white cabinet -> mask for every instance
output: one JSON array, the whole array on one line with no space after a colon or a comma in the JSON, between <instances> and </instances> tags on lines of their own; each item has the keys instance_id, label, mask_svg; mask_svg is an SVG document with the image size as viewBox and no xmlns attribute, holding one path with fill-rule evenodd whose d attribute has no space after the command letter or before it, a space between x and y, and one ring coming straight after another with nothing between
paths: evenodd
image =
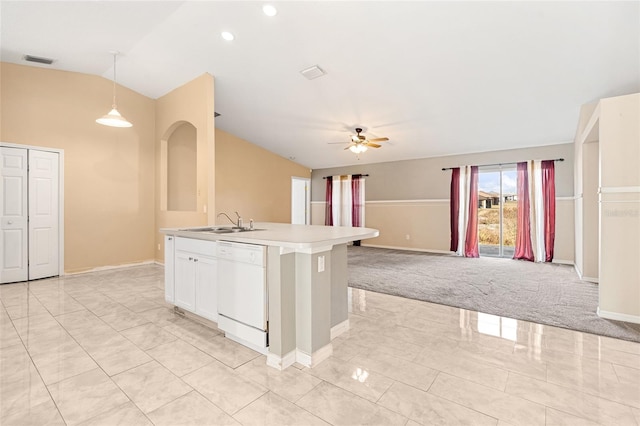
<instances>
[{"instance_id":1,"label":"white cabinet","mask_svg":"<svg viewBox=\"0 0 640 426\"><path fill-rule=\"evenodd\" d=\"M174 292L175 256L175 244L174 239L175 237L166 235L164 239L164 245L165 283L165 301L172 304L174 303Z\"/></svg>"},{"instance_id":2,"label":"white cabinet","mask_svg":"<svg viewBox=\"0 0 640 426\"><path fill-rule=\"evenodd\" d=\"M172 245L174 253L172 259L165 259L165 274L170 275L173 269L173 281L165 276L165 299L179 307L213 321L217 322L218 317L217 310L217 261L215 256L216 250L216 242L209 241L167 236L165 240L165 256L170 256L167 252L167 247ZM175 238L169 242L168 238ZM171 295L173 300L169 300Z\"/></svg>"},{"instance_id":3,"label":"white cabinet","mask_svg":"<svg viewBox=\"0 0 640 426\"><path fill-rule=\"evenodd\" d=\"M196 294L195 305L195 313L214 322L218 322L217 303L217 259L210 256L198 255L196 262L196 271L195 290Z\"/></svg>"}]
</instances>

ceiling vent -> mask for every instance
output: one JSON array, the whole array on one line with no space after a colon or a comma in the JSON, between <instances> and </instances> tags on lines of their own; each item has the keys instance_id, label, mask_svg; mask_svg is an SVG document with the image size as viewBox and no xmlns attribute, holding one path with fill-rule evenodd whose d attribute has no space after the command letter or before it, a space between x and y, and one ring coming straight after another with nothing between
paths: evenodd
<instances>
[{"instance_id":1,"label":"ceiling vent","mask_svg":"<svg viewBox=\"0 0 640 426\"><path fill-rule=\"evenodd\" d=\"M322 76L326 74L327 73L318 66L316 65L311 67L310 67L299 72L303 75L303 76L310 80L312 80Z\"/></svg>"},{"instance_id":2,"label":"ceiling vent","mask_svg":"<svg viewBox=\"0 0 640 426\"><path fill-rule=\"evenodd\" d=\"M23 58L25 61L38 63L42 64L51 65L54 61L53 59L29 55L25 55Z\"/></svg>"}]
</instances>

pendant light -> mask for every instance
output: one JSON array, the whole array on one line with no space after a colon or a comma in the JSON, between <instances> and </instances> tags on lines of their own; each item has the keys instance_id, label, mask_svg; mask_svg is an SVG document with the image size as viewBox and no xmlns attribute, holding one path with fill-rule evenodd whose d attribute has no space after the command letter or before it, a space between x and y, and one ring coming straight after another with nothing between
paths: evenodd
<instances>
[{"instance_id":1,"label":"pendant light","mask_svg":"<svg viewBox=\"0 0 640 426\"><path fill-rule=\"evenodd\" d=\"M116 105L116 58L119 52L115 51L116 52L111 52L114 58L113 60L114 64L113 69L114 76L113 81L113 100L112 107L111 111L107 114L96 120L97 123L108 126L115 127L132 127L132 124L121 115L118 111Z\"/></svg>"}]
</instances>

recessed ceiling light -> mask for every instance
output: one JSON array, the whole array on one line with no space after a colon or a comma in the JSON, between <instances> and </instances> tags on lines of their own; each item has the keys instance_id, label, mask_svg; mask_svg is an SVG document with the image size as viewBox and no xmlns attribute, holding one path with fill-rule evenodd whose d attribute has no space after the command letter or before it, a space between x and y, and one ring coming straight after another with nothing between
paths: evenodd
<instances>
[{"instance_id":1,"label":"recessed ceiling light","mask_svg":"<svg viewBox=\"0 0 640 426\"><path fill-rule=\"evenodd\" d=\"M235 37L234 36L232 33L225 31L224 30L221 34L222 38L225 40L230 41L234 40Z\"/></svg>"},{"instance_id":2,"label":"recessed ceiling light","mask_svg":"<svg viewBox=\"0 0 640 426\"><path fill-rule=\"evenodd\" d=\"M270 17L272 17L276 15L277 14L277 10L274 6L267 4L263 6L263 10L264 14Z\"/></svg>"}]
</instances>

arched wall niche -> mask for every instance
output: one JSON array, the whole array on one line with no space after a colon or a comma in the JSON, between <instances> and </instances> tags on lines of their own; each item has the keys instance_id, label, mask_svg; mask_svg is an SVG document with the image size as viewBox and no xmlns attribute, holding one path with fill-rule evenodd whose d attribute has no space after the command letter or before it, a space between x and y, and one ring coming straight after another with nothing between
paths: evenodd
<instances>
[{"instance_id":1,"label":"arched wall niche","mask_svg":"<svg viewBox=\"0 0 640 426\"><path fill-rule=\"evenodd\" d=\"M165 133L161 141L162 171L164 187L162 193L162 209L168 211L185 211L194 212L198 211L197 202L197 128L188 121L178 121L170 126Z\"/></svg>"}]
</instances>

